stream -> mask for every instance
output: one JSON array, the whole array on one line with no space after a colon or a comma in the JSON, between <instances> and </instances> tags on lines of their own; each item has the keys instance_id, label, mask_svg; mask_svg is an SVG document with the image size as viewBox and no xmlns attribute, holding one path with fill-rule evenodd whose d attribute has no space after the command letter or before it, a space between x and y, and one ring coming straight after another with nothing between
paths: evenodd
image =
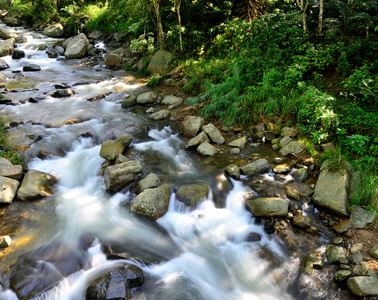
<instances>
[{"instance_id":1,"label":"stream","mask_svg":"<svg viewBox=\"0 0 378 300\"><path fill-rule=\"evenodd\" d=\"M85 267L63 279L59 284L32 299L65 300L86 299L86 288L93 279L117 267L133 264L144 270L144 284L131 290L131 299L218 299L233 300L272 299L341 299L340 291L333 285L330 266L308 275L301 272L301 254L308 253L324 254L324 247L331 236L327 233L320 236L298 233L294 234L295 247L289 245L276 234L269 234L264 231L264 221L256 219L245 208L245 195L255 192L241 180L237 181L227 178L222 168L230 161L221 155L214 158L201 157L194 151L185 150L186 139L179 134L179 124L173 120L151 121L145 112L146 107L121 108L120 102L125 96L151 90L145 86L146 79L123 70L110 70L94 60L83 59L67 60L62 57L55 59L48 58L44 51L38 50L41 45L51 46L56 40L22 28L9 28L27 38L27 43L18 45L18 49L25 51L25 58L14 60L9 56L3 58L11 67L1 72L9 78L5 84L9 91L4 95L16 105L0 105L1 116L6 124L10 125L10 142L22 149L29 168L55 175L59 181L53 196L41 200L21 202L17 201L1 207L1 235L11 235L12 246L0 252L3 291L0 287L0 300L16 300L18 296L10 289L9 278L18 259L22 254L44 246L61 248L67 246L76 254L86 238L91 241L83 255ZM104 159L99 156L101 142L124 135L134 137L127 156L142 161L144 177L152 172L156 173L162 182L170 185L172 192L168 212L155 222L129 212L130 204L136 196L131 188L115 194L107 193L103 177L99 175ZM187 207L176 199L174 192L181 184L207 182L211 188L208 197L194 208ZM268 146L254 147L247 145L240 157L252 156L271 159L276 155ZM130 256L124 259L107 260L103 246L108 243L115 244ZM56 90L56 85L70 87L76 94L66 98L54 98L50 95ZM14 73L28 62L41 66L42 71ZM268 173L261 176L271 187L276 185L274 174ZM94 101L87 100L104 93L111 93L102 99ZM249 241L247 237L252 233L262 237L257 241Z\"/></svg>"}]
</instances>

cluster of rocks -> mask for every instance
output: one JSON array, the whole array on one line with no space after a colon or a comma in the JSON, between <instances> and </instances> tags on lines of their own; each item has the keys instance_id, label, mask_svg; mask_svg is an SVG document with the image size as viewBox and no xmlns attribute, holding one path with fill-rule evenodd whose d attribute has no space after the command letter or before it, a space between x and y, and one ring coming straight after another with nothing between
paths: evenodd
<instances>
[{"instance_id":1,"label":"cluster of rocks","mask_svg":"<svg viewBox=\"0 0 378 300\"><path fill-rule=\"evenodd\" d=\"M0 157L0 204L11 204L14 199L20 201L33 200L45 197L51 196L53 192L53 188L57 181L55 177L49 174L35 170L28 170L25 175L23 174L24 170L21 165L13 165L9 160ZM0 237L0 247L9 247L11 240L10 236Z\"/></svg>"}]
</instances>

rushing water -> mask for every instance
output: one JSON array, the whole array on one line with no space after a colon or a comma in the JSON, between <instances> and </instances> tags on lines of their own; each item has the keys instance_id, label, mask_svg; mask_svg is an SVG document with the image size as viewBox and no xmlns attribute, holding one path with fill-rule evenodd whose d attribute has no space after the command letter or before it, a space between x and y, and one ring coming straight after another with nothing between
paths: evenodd
<instances>
[{"instance_id":1,"label":"rushing water","mask_svg":"<svg viewBox=\"0 0 378 300\"><path fill-rule=\"evenodd\" d=\"M1 106L2 115L7 122L16 121L19 125L10 130L15 142L26 143L25 157L29 160L29 168L47 172L60 180L53 197L48 201L41 201L41 207L32 209L42 210L42 218L31 228L24 226L12 236L16 249L5 256L10 263L1 262L2 268L7 269L14 263L18 255L42 245L57 242L73 245L85 234L90 233L98 237L89 249L90 263L87 269L70 275L57 286L41 295L37 299L75 300L84 299L87 285L91 279L118 266L134 263L143 269L147 280L143 286L132 291L134 299L307 299L310 289L313 299L338 299L336 291L321 288L317 282L308 277L300 275L298 259L290 256L282 242L274 235L267 235L260 224L254 220L244 206L245 194L254 192L240 181L232 181L232 188L220 169L212 167L204 168L206 161L197 158L194 153L184 150L184 141L174 129L163 122L153 123L140 111L127 111L120 108L120 100L129 93L145 89L137 78L122 71L113 71L85 64L80 60L48 59L43 51L36 50L39 45L52 44L55 40L42 37L38 34L19 28L18 31L27 37L29 43L17 45L26 52L26 59L16 60L5 57L11 68L2 72L10 78L16 76L10 71L19 69L26 63L35 63L43 67L41 72L25 73L26 77L7 80L7 89L19 89L7 95L17 106ZM135 196L131 191L111 195L106 192L103 178L99 175L101 166L104 161L99 155L101 141L123 135L134 136L129 155L141 159L144 165L144 176L153 171L158 174L162 182L176 187L183 183L208 182L211 187L208 197L192 210L176 200L174 192L171 197L168 212L155 223L136 216L128 211L128 206ZM129 247L137 259L108 261L101 249L100 240L115 240ZM68 98L53 98L49 96L55 89L54 84L67 84L76 94ZM0 292L0 299L18 299L11 290ZM251 232L261 235L261 241L247 243L246 238ZM107 92L113 93L103 99L91 102L86 99ZM81 119L78 124L64 125L70 119ZM33 96L42 98L37 104L28 102ZM44 159L36 158L44 150L48 155ZM271 174L265 174L267 180L273 181ZM75 87L74 83L86 83ZM21 204L13 203L14 207ZM33 142L38 137L39 142Z\"/></svg>"}]
</instances>

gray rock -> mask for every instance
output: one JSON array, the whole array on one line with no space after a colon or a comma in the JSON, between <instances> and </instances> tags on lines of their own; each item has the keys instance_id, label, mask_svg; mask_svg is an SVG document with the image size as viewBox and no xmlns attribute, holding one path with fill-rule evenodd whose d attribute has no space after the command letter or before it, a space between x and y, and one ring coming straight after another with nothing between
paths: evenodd
<instances>
[{"instance_id":1,"label":"gray rock","mask_svg":"<svg viewBox=\"0 0 378 300\"><path fill-rule=\"evenodd\" d=\"M13 38L11 38L0 42L0 57L1 57L5 56L10 55L13 53L15 44L15 39Z\"/></svg>"},{"instance_id":2,"label":"gray rock","mask_svg":"<svg viewBox=\"0 0 378 300\"><path fill-rule=\"evenodd\" d=\"M307 216L298 215L294 215L293 218L293 225L299 227L303 229L305 229L311 226L312 223L311 218L310 218Z\"/></svg>"},{"instance_id":3,"label":"gray rock","mask_svg":"<svg viewBox=\"0 0 378 300\"><path fill-rule=\"evenodd\" d=\"M154 113L149 116L150 119L155 120L162 120L168 118L170 115L170 111L168 110L161 110L159 111Z\"/></svg>"},{"instance_id":4,"label":"gray rock","mask_svg":"<svg viewBox=\"0 0 378 300\"><path fill-rule=\"evenodd\" d=\"M357 264L363 261L363 257L361 253L355 253L353 254L348 256L347 259L351 262L355 264Z\"/></svg>"},{"instance_id":5,"label":"gray rock","mask_svg":"<svg viewBox=\"0 0 378 300\"><path fill-rule=\"evenodd\" d=\"M211 141L218 144L222 144L226 141L225 140L220 132L214 125L210 123L202 127L203 131L208 135Z\"/></svg>"},{"instance_id":6,"label":"gray rock","mask_svg":"<svg viewBox=\"0 0 378 300\"><path fill-rule=\"evenodd\" d=\"M160 50L155 53L150 62L147 68L148 72L152 74L156 73L160 75L164 75L168 73L172 68L171 63L174 57L173 54L167 51L163 50Z\"/></svg>"},{"instance_id":7,"label":"gray rock","mask_svg":"<svg viewBox=\"0 0 378 300\"><path fill-rule=\"evenodd\" d=\"M275 164L282 164L284 160L284 159L280 157L277 157L275 158L271 161Z\"/></svg>"},{"instance_id":8,"label":"gray rock","mask_svg":"<svg viewBox=\"0 0 378 300\"><path fill-rule=\"evenodd\" d=\"M361 297L366 296L374 296L378 295L378 278L369 276L359 276L355 277L352 277L347 280L347 285L349 289L353 294Z\"/></svg>"},{"instance_id":9,"label":"gray rock","mask_svg":"<svg viewBox=\"0 0 378 300\"><path fill-rule=\"evenodd\" d=\"M116 138L116 142L120 143L124 148L123 152L127 149L128 149L131 144L131 143L133 139L132 137L128 136L124 135L126 136L122 136L117 139Z\"/></svg>"},{"instance_id":10,"label":"gray rock","mask_svg":"<svg viewBox=\"0 0 378 300\"><path fill-rule=\"evenodd\" d=\"M291 142L279 150L280 155L282 156L286 156L290 154L296 157L300 156L302 154L306 151L306 146L301 143L297 141L291 141Z\"/></svg>"},{"instance_id":11,"label":"gray rock","mask_svg":"<svg viewBox=\"0 0 378 300\"><path fill-rule=\"evenodd\" d=\"M26 43L27 42L27 38L23 37L24 36L21 36L13 38L15 39L15 43Z\"/></svg>"},{"instance_id":12,"label":"gray rock","mask_svg":"<svg viewBox=\"0 0 378 300\"><path fill-rule=\"evenodd\" d=\"M252 175L261 174L265 173L269 171L270 167L266 159L259 159L255 161L242 167L241 166L241 170L242 174L247 175Z\"/></svg>"},{"instance_id":13,"label":"gray rock","mask_svg":"<svg viewBox=\"0 0 378 300\"><path fill-rule=\"evenodd\" d=\"M186 184L179 187L176 193L177 199L181 202L185 203L185 205L189 206L193 206L195 205L200 201L206 198L207 198L209 192L209 188L208 184L203 182L203 183Z\"/></svg>"},{"instance_id":14,"label":"gray rock","mask_svg":"<svg viewBox=\"0 0 378 300\"><path fill-rule=\"evenodd\" d=\"M316 205L330 209L335 212L341 215L348 215L349 206L348 195L348 190L349 180L347 171L343 169L336 172L329 171L325 167L321 172L315 187L315 191L313 196L313 200Z\"/></svg>"},{"instance_id":15,"label":"gray rock","mask_svg":"<svg viewBox=\"0 0 378 300\"><path fill-rule=\"evenodd\" d=\"M17 180L21 178L23 173L23 167L20 165L14 165L9 162L9 164L7 163L2 163L2 161L0 161L0 176L6 177L8 178Z\"/></svg>"},{"instance_id":16,"label":"gray rock","mask_svg":"<svg viewBox=\"0 0 378 300\"><path fill-rule=\"evenodd\" d=\"M200 134L195 137L191 139L186 143L185 148L188 148L197 146L205 142L210 142L210 139L209 141L208 137L205 132L201 132Z\"/></svg>"},{"instance_id":17,"label":"gray rock","mask_svg":"<svg viewBox=\"0 0 378 300\"><path fill-rule=\"evenodd\" d=\"M171 95L164 97L164 98L161 103L161 104L170 106L167 108L169 109L173 109L177 107L182 104L183 100L183 98L174 96L172 95Z\"/></svg>"},{"instance_id":18,"label":"gray rock","mask_svg":"<svg viewBox=\"0 0 378 300\"><path fill-rule=\"evenodd\" d=\"M286 136L284 136L279 142L279 144L281 148L289 144L292 140L290 137Z\"/></svg>"},{"instance_id":19,"label":"gray rock","mask_svg":"<svg viewBox=\"0 0 378 300\"><path fill-rule=\"evenodd\" d=\"M236 179L237 181L240 177L240 168L237 166L233 164L229 164L231 165L227 165L225 169L226 174L227 174L232 178Z\"/></svg>"},{"instance_id":20,"label":"gray rock","mask_svg":"<svg viewBox=\"0 0 378 300\"><path fill-rule=\"evenodd\" d=\"M65 48L65 52L64 54L67 59L77 59L86 56L89 49L89 42L87 38L84 33L81 33L76 36L72 37L68 39L63 43L63 47Z\"/></svg>"},{"instance_id":21,"label":"gray rock","mask_svg":"<svg viewBox=\"0 0 378 300\"><path fill-rule=\"evenodd\" d=\"M378 244L377 244L373 246L369 252L370 255L376 259L378 259Z\"/></svg>"},{"instance_id":22,"label":"gray rock","mask_svg":"<svg viewBox=\"0 0 378 300\"><path fill-rule=\"evenodd\" d=\"M304 181L308 178L308 170L305 168L302 168L295 170L292 175L292 177L296 180L303 182Z\"/></svg>"},{"instance_id":23,"label":"gray rock","mask_svg":"<svg viewBox=\"0 0 378 300\"><path fill-rule=\"evenodd\" d=\"M351 276L351 272L347 270L341 270L337 272L336 271L335 278L338 281L343 281L350 277Z\"/></svg>"},{"instance_id":24,"label":"gray rock","mask_svg":"<svg viewBox=\"0 0 378 300\"><path fill-rule=\"evenodd\" d=\"M363 244L361 243L355 243L354 245L353 243L350 249L350 253L353 254L360 252L363 248Z\"/></svg>"},{"instance_id":25,"label":"gray rock","mask_svg":"<svg viewBox=\"0 0 378 300\"><path fill-rule=\"evenodd\" d=\"M246 202L246 206L249 211L256 217L267 217L280 216L284 216L288 213L289 201L279 198L256 198L258 199L253 199Z\"/></svg>"},{"instance_id":26,"label":"gray rock","mask_svg":"<svg viewBox=\"0 0 378 300\"><path fill-rule=\"evenodd\" d=\"M22 20L14 17L12 17L8 16L3 19L3 20L6 25L12 27L17 27L22 25Z\"/></svg>"},{"instance_id":27,"label":"gray rock","mask_svg":"<svg viewBox=\"0 0 378 300\"><path fill-rule=\"evenodd\" d=\"M20 59L25 57L25 52L21 50L15 49L12 54L12 59Z\"/></svg>"},{"instance_id":28,"label":"gray rock","mask_svg":"<svg viewBox=\"0 0 378 300\"><path fill-rule=\"evenodd\" d=\"M13 38L19 37L20 35L7 29L3 27L0 27L0 36L3 40L7 40Z\"/></svg>"},{"instance_id":29,"label":"gray rock","mask_svg":"<svg viewBox=\"0 0 378 300\"><path fill-rule=\"evenodd\" d=\"M110 161L115 160L118 156L120 154L123 152L125 147L119 142L114 140L106 140L102 143L100 151L100 157Z\"/></svg>"},{"instance_id":30,"label":"gray rock","mask_svg":"<svg viewBox=\"0 0 378 300\"><path fill-rule=\"evenodd\" d=\"M58 98L64 98L69 97L75 94L74 91L73 91L69 89L61 89L54 91L51 95L51 97Z\"/></svg>"},{"instance_id":31,"label":"gray rock","mask_svg":"<svg viewBox=\"0 0 378 300\"><path fill-rule=\"evenodd\" d=\"M122 154L119 154L116 159L115 162L115 164L118 164L127 162L133 160L127 157ZM109 161L105 161L105 163L109 163L104 167L110 166L108 165L111 165L111 162Z\"/></svg>"},{"instance_id":32,"label":"gray rock","mask_svg":"<svg viewBox=\"0 0 378 300\"><path fill-rule=\"evenodd\" d=\"M35 64L30 64L23 66L23 71L26 72L36 72L41 71L41 67Z\"/></svg>"},{"instance_id":33,"label":"gray rock","mask_svg":"<svg viewBox=\"0 0 378 300\"><path fill-rule=\"evenodd\" d=\"M43 34L44 34L49 37L58 38L63 36L65 32L63 25L61 23L58 23L51 25L47 27L43 30Z\"/></svg>"},{"instance_id":34,"label":"gray rock","mask_svg":"<svg viewBox=\"0 0 378 300\"><path fill-rule=\"evenodd\" d=\"M241 137L236 139L232 141L228 144L231 147L236 147L240 149L243 149L244 148L246 143L248 139L248 138L244 136L245 137Z\"/></svg>"},{"instance_id":35,"label":"gray rock","mask_svg":"<svg viewBox=\"0 0 378 300\"><path fill-rule=\"evenodd\" d=\"M131 160L126 162L106 167L104 177L105 175L105 179L107 191L116 192L120 191L128 185L132 183L141 177L142 167L139 161Z\"/></svg>"},{"instance_id":36,"label":"gray rock","mask_svg":"<svg viewBox=\"0 0 378 300\"><path fill-rule=\"evenodd\" d=\"M52 196L54 186L57 182L57 179L53 176L49 174L35 170L29 170L25 175L20 188L17 193L17 198L22 201L27 200L32 200L44 197Z\"/></svg>"},{"instance_id":37,"label":"gray rock","mask_svg":"<svg viewBox=\"0 0 378 300\"><path fill-rule=\"evenodd\" d=\"M123 108L127 108L136 104L137 95L133 94L131 95L130 95L124 98L121 102L121 107Z\"/></svg>"},{"instance_id":38,"label":"gray rock","mask_svg":"<svg viewBox=\"0 0 378 300\"><path fill-rule=\"evenodd\" d=\"M202 128L204 124L204 120L202 117L194 116L186 116L183 121L182 126L183 135L193 137L197 135L198 133Z\"/></svg>"},{"instance_id":39,"label":"gray rock","mask_svg":"<svg viewBox=\"0 0 378 300\"><path fill-rule=\"evenodd\" d=\"M284 188L286 193L288 197L297 200L295 201L300 201L302 197L302 194L296 189L292 186L285 186Z\"/></svg>"},{"instance_id":40,"label":"gray rock","mask_svg":"<svg viewBox=\"0 0 378 300\"><path fill-rule=\"evenodd\" d=\"M151 107L147 109L146 112L146 113L151 114L156 112L155 108Z\"/></svg>"},{"instance_id":41,"label":"gray rock","mask_svg":"<svg viewBox=\"0 0 378 300\"><path fill-rule=\"evenodd\" d=\"M322 143L321 147L324 153L325 152L333 150L336 150L336 148L334 144L330 142L329 143L323 144Z\"/></svg>"},{"instance_id":42,"label":"gray rock","mask_svg":"<svg viewBox=\"0 0 378 300\"><path fill-rule=\"evenodd\" d=\"M202 155L209 156L213 156L219 152L219 150L218 149L207 142L203 142L205 143L200 144L197 149L197 152Z\"/></svg>"},{"instance_id":43,"label":"gray rock","mask_svg":"<svg viewBox=\"0 0 378 300\"><path fill-rule=\"evenodd\" d=\"M90 39L97 40L101 39L104 35L104 33L98 30L96 30L92 32L88 35L89 40Z\"/></svg>"},{"instance_id":44,"label":"gray rock","mask_svg":"<svg viewBox=\"0 0 378 300\"><path fill-rule=\"evenodd\" d=\"M6 248L10 247L12 241L10 237L11 236L0 236L0 248Z\"/></svg>"},{"instance_id":45,"label":"gray rock","mask_svg":"<svg viewBox=\"0 0 378 300\"><path fill-rule=\"evenodd\" d=\"M342 247L333 245L329 245L326 249L326 254L327 258L330 263L334 263L339 262L339 261L341 258L345 258L346 254L346 249Z\"/></svg>"},{"instance_id":46,"label":"gray rock","mask_svg":"<svg viewBox=\"0 0 378 300\"><path fill-rule=\"evenodd\" d=\"M65 49L61 46L56 46L55 49L59 54L60 55L64 55Z\"/></svg>"},{"instance_id":47,"label":"gray rock","mask_svg":"<svg viewBox=\"0 0 378 300\"><path fill-rule=\"evenodd\" d=\"M151 189L147 189L137 196L133 201L130 207L130 212L142 215L155 219L157 219L161 217L167 212L169 203L170 196L171 194L169 189L169 185L166 184L159 187Z\"/></svg>"},{"instance_id":48,"label":"gray rock","mask_svg":"<svg viewBox=\"0 0 378 300\"><path fill-rule=\"evenodd\" d=\"M286 164L279 164L281 165L277 165L273 167L273 172L279 174L288 173L291 169L290 165Z\"/></svg>"},{"instance_id":49,"label":"gray rock","mask_svg":"<svg viewBox=\"0 0 378 300\"><path fill-rule=\"evenodd\" d=\"M240 148L231 148L229 152L230 154L234 154L235 155L240 154L241 151Z\"/></svg>"},{"instance_id":50,"label":"gray rock","mask_svg":"<svg viewBox=\"0 0 378 300\"><path fill-rule=\"evenodd\" d=\"M369 263L365 262L359 262L353 269L353 273L358 276L362 276L367 275L369 268Z\"/></svg>"},{"instance_id":51,"label":"gray rock","mask_svg":"<svg viewBox=\"0 0 378 300\"><path fill-rule=\"evenodd\" d=\"M13 200L16 194L18 188L20 184L17 180L12 179L1 176L0 177L0 203L6 203L4 204L12 203ZM2 165L0 166L5 166L3 165Z\"/></svg>"},{"instance_id":52,"label":"gray rock","mask_svg":"<svg viewBox=\"0 0 378 300\"><path fill-rule=\"evenodd\" d=\"M362 229L367 227L367 225L373 223L376 218L377 218L377 214L373 212L364 209L358 206L354 205L353 205L351 210L350 221L353 227L356 228Z\"/></svg>"},{"instance_id":53,"label":"gray rock","mask_svg":"<svg viewBox=\"0 0 378 300\"><path fill-rule=\"evenodd\" d=\"M264 136L265 130L266 132L266 127L264 123L262 123L260 124L255 126L255 129L257 138L262 139Z\"/></svg>"},{"instance_id":54,"label":"gray rock","mask_svg":"<svg viewBox=\"0 0 378 300\"><path fill-rule=\"evenodd\" d=\"M150 173L150 174L141 180L137 183L136 192L134 193L139 194L145 190L150 188L154 188L158 186L160 184L160 180L159 179L155 173Z\"/></svg>"},{"instance_id":55,"label":"gray rock","mask_svg":"<svg viewBox=\"0 0 378 300\"><path fill-rule=\"evenodd\" d=\"M107 55L104 64L108 67L115 67L121 63L121 58L120 56L116 54L111 54L111 53Z\"/></svg>"},{"instance_id":56,"label":"gray rock","mask_svg":"<svg viewBox=\"0 0 378 300\"><path fill-rule=\"evenodd\" d=\"M142 105L155 103L158 97L158 93L157 95L156 93L151 91L152 92L149 92L143 93L137 96L136 101L137 104L141 104Z\"/></svg>"},{"instance_id":57,"label":"gray rock","mask_svg":"<svg viewBox=\"0 0 378 300\"><path fill-rule=\"evenodd\" d=\"M343 243L343 238L341 237L336 237L332 239L332 243L335 245L339 245L339 244Z\"/></svg>"},{"instance_id":58,"label":"gray rock","mask_svg":"<svg viewBox=\"0 0 378 300\"><path fill-rule=\"evenodd\" d=\"M281 132L281 136L295 137L298 133L299 132L295 129L290 127L285 127L283 128L282 128Z\"/></svg>"}]
</instances>

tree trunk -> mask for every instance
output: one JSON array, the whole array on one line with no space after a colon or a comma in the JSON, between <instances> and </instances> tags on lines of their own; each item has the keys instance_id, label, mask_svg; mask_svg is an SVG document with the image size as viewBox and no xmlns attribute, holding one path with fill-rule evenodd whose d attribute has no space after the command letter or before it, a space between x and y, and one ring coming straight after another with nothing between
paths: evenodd
<instances>
[{"instance_id":1,"label":"tree trunk","mask_svg":"<svg viewBox=\"0 0 378 300\"><path fill-rule=\"evenodd\" d=\"M320 36L322 33L323 14L324 0L320 0L319 7L319 17L318 24L319 22L318 27L318 35Z\"/></svg>"},{"instance_id":2,"label":"tree trunk","mask_svg":"<svg viewBox=\"0 0 378 300\"><path fill-rule=\"evenodd\" d=\"M180 47L181 53L183 50L183 46L182 35L181 28L182 24L181 23L181 15L180 10L181 4L181 0L175 0L175 4L177 12L178 23L179 29L179 37Z\"/></svg>"},{"instance_id":3,"label":"tree trunk","mask_svg":"<svg viewBox=\"0 0 378 300\"><path fill-rule=\"evenodd\" d=\"M165 47L164 39L164 35L161 18L160 9L160 5L159 0L153 0L153 4L157 20L157 32L158 44L159 44L161 49L164 49Z\"/></svg>"},{"instance_id":4,"label":"tree trunk","mask_svg":"<svg viewBox=\"0 0 378 300\"><path fill-rule=\"evenodd\" d=\"M304 0L296 0L297 4L300 9L302 13L303 23L303 28L304 32L307 32L307 20L306 11L308 6L309 0L306 0L306 4L304 4Z\"/></svg>"}]
</instances>

